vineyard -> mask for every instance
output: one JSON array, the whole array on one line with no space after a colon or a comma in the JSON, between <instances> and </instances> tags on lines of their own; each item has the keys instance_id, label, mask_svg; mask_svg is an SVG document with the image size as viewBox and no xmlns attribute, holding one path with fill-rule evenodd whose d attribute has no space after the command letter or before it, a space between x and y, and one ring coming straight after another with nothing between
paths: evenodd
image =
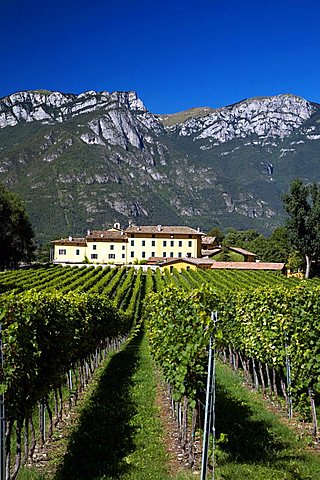
<instances>
[{"instance_id":1,"label":"vineyard","mask_svg":"<svg viewBox=\"0 0 320 480\"><path fill-rule=\"evenodd\" d=\"M315 438L318 434L317 428L316 404L320 391L320 349L318 317L320 313L320 283L316 280L306 282L296 279L288 279L274 272L222 271L165 271L128 268L96 267L88 265L81 267L53 266L0 273L0 315L2 327L3 361L1 372L1 383L5 398L6 438L6 472L4 477L8 480L17 478L21 464L32 464L33 457L62 419L65 398L71 406L77 403L78 397L87 386L101 362L112 351L119 348L132 332L144 321L146 327L153 356L162 370L171 392L172 404L179 426L181 443L188 454L190 468L195 462L195 431L202 427L200 417L205 387L209 340L211 336L222 360L236 370L241 368L249 383L277 402L285 401L290 415L294 409L304 419L312 418ZM218 325L212 322L211 311L218 311Z\"/></svg>"}]
</instances>

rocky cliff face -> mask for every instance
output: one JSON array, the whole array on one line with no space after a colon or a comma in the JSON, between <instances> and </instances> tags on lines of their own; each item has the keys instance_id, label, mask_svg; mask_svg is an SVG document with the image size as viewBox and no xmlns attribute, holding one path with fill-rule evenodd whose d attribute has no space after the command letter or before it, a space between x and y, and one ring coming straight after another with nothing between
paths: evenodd
<instances>
[{"instance_id":1,"label":"rocky cliff face","mask_svg":"<svg viewBox=\"0 0 320 480\"><path fill-rule=\"evenodd\" d=\"M0 128L38 121L43 125L48 124L63 123L81 115L100 111L100 115L88 124L92 133L88 135L83 135L82 140L88 143L104 144L104 140L114 145L118 144L124 147L129 143L134 146L140 148L142 139L140 130L146 132L151 128L156 134L162 131L162 125L145 107L135 92L99 92L89 91L78 95L55 92L27 91L13 94L0 100Z\"/></svg>"},{"instance_id":2,"label":"rocky cliff face","mask_svg":"<svg viewBox=\"0 0 320 480\"><path fill-rule=\"evenodd\" d=\"M211 143L224 143L235 138L246 138L256 134L260 139L275 138L280 137L281 139L289 135L309 118L318 109L309 102L299 97L292 95L280 95L276 97L258 98L246 100L228 107L221 108L214 111L205 116L188 119L182 123L169 127L169 130L177 132L180 136L193 136L194 140L207 139L209 148Z\"/></svg>"},{"instance_id":3,"label":"rocky cliff face","mask_svg":"<svg viewBox=\"0 0 320 480\"><path fill-rule=\"evenodd\" d=\"M245 228L254 227L267 232L282 221L281 194L288 186L291 179L300 176L306 181L319 180L320 136L320 107L294 95L249 99L221 109L199 108L169 116L155 115L148 111L134 92L86 92L79 95L44 91L25 91L0 99L0 180L22 195L37 230L42 239L70 233L81 233L88 227L98 228L115 221L149 224L154 223L188 224L205 230L215 224Z\"/></svg>"}]
</instances>

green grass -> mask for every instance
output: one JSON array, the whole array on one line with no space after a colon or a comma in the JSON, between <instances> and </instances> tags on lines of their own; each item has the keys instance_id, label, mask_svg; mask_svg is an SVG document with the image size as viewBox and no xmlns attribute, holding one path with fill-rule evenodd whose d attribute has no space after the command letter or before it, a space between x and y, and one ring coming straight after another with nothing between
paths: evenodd
<instances>
[{"instance_id":1,"label":"green grass","mask_svg":"<svg viewBox=\"0 0 320 480\"><path fill-rule=\"evenodd\" d=\"M97 374L91 391L81 409L79 420L68 441L67 454L62 458L56 457L51 460L52 464L58 462L57 472L54 477L40 474L35 471L24 471L19 478L25 480L42 480L51 478L55 480L109 480L113 479L134 480L170 480L168 461L168 455L165 448L162 426L158 408L155 403L157 389L153 363L145 336L141 332L119 352L113 354L106 364ZM181 473L174 477L177 480L192 478L191 473Z\"/></svg>"},{"instance_id":2,"label":"green grass","mask_svg":"<svg viewBox=\"0 0 320 480\"><path fill-rule=\"evenodd\" d=\"M154 365L150 354L146 337L141 332L119 352L112 354L103 367L99 370L82 407L77 425L68 440L67 454L62 458L61 454L50 460L59 465L55 477L32 471L25 471L18 477L22 480L85 480L148 480L189 480L200 476L188 471L170 475L168 456L165 446L165 438L158 408L155 402L157 389ZM242 377L231 370L228 366L218 363L217 368L216 403L216 425L217 439L223 434L227 440L219 443L216 452L216 480L318 480L320 476L320 458L306 449L306 441L302 440L275 415L268 410L260 395L250 391L244 386Z\"/></svg>"},{"instance_id":3,"label":"green grass","mask_svg":"<svg viewBox=\"0 0 320 480\"><path fill-rule=\"evenodd\" d=\"M226 253L222 252L219 253L210 257L217 262L225 261L238 262L243 262L244 260L244 256L238 253L231 251L227 251ZM225 258L227 254L228 259L226 260Z\"/></svg>"},{"instance_id":4,"label":"green grass","mask_svg":"<svg viewBox=\"0 0 320 480\"><path fill-rule=\"evenodd\" d=\"M218 439L221 433L227 436L227 442L219 445L217 456L217 480L295 480L318 480L320 476L320 458L311 452L306 451L306 441L298 438L294 432L290 429L275 415L268 410L259 395L248 391L243 385L243 379L224 365L218 363L217 372L216 427Z\"/></svg>"}]
</instances>

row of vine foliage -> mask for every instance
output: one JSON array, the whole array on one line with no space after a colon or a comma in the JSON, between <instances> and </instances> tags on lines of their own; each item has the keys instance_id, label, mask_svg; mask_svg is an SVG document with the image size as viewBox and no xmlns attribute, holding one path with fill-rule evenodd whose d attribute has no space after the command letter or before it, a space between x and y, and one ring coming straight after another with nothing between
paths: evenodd
<instances>
[{"instance_id":1,"label":"row of vine foliage","mask_svg":"<svg viewBox=\"0 0 320 480\"><path fill-rule=\"evenodd\" d=\"M180 401L186 397L191 405L195 406L201 390L203 391L208 354L207 350L210 334L214 335L216 347L225 356L235 357L246 373L252 373L258 383L277 397L279 388L286 399L290 396L296 410L305 417L310 416L310 398L320 394L320 288L303 285L289 288L283 287L270 287L239 291L221 293L207 285L188 291L170 285L157 293L150 294L145 302L144 316L147 324L152 354L163 370L165 378L171 386L174 401ZM286 383L286 363L290 360L292 381L289 389ZM212 311L218 311L218 325L214 326L210 315Z\"/></svg>"},{"instance_id":2,"label":"row of vine foliage","mask_svg":"<svg viewBox=\"0 0 320 480\"><path fill-rule=\"evenodd\" d=\"M7 434L6 442L7 460L7 469L10 469L10 436L14 425L16 425L17 444L21 440L20 435L22 427L32 421L32 414L36 405L48 399L49 392L61 390L61 386L65 384L66 374L72 371L81 383L87 383L88 377L113 339L120 338L128 333L132 324L132 315L119 311L113 303L105 297L88 294L63 293L55 291L36 292L31 290L19 295L9 294L0 297L0 314L2 326L3 362L1 369L1 388L5 395ZM21 462L18 457L15 471L12 476L7 472L6 478L15 478Z\"/></svg>"}]
</instances>

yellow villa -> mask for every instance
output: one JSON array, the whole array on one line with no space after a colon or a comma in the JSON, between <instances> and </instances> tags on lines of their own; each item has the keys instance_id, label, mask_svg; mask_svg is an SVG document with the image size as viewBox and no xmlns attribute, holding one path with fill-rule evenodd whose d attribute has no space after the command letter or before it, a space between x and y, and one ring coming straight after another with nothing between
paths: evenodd
<instances>
[{"instance_id":1,"label":"yellow villa","mask_svg":"<svg viewBox=\"0 0 320 480\"><path fill-rule=\"evenodd\" d=\"M70 237L66 239L56 240L52 242L54 249L53 259L54 263L80 263L86 261L103 264L108 263L113 263L119 265L134 263L156 257L164 259L167 258L197 258L201 257L201 240L204 235L200 230L196 230L190 227L182 226L130 226L125 230L121 230L118 223L114 227L108 230L88 230L87 234L85 238L78 238Z\"/></svg>"}]
</instances>

